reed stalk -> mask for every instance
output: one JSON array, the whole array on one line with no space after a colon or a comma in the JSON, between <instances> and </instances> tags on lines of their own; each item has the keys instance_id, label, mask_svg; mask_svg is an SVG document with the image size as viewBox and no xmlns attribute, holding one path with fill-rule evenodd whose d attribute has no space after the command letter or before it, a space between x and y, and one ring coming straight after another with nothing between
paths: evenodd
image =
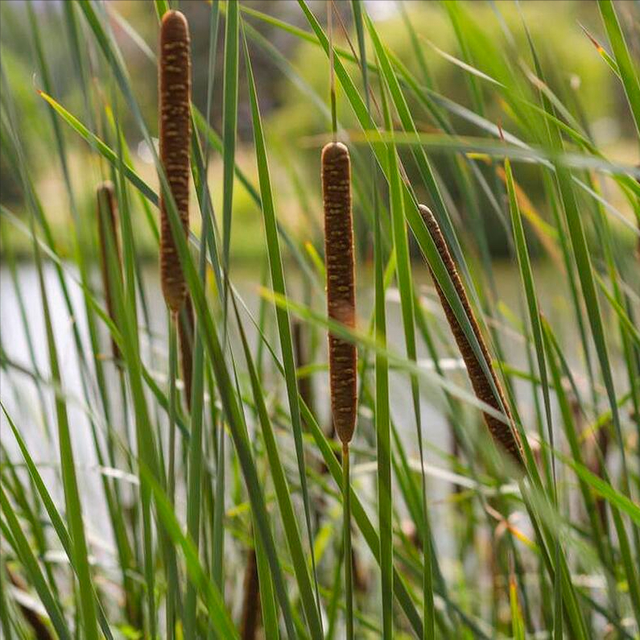
<instances>
[{"instance_id":1,"label":"reed stalk","mask_svg":"<svg viewBox=\"0 0 640 640\"><path fill-rule=\"evenodd\" d=\"M463 359L475 394L479 399L493 408L504 413L508 421L508 425L488 413L483 412L485 422L495 443L508 453L521 471L525 470L522 446L499 379L495 373L486 343L472 309L467 294L440 228L430 209L424 205L419 205L419 211L449 275L480 347L485 362L490 373L491 380L487 375L483 367L434 275L430 267L430 271L447 320Z\"/></svg>"},{"instance_id":2,"label":"reed stalk","mask_svg":"<svg viewBox=\"0 0 640 640\"><path fill-rule=\"evenodd\" d=\"M325 237L325 257L328 317L351 328L355 328L355 279L351 198L351 180L350 157L347 147L343 143L333 142L326 145L322 152L322 177ZM355 429L357 406L357 351L354 345L330 333L328 337L329 347L330 394L334 429L342 443L345 560L345 584L347 619L347 638L353 638L353 587L350 521L349 445Z\"/></svg>"}]
</instances>

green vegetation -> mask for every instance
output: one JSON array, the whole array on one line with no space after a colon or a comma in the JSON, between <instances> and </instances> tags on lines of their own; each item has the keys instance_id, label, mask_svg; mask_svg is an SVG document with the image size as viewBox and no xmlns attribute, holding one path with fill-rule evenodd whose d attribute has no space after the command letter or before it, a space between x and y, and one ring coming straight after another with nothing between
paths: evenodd
<instances>
[{"instance_id":1,"label":"green vegetation","mask_svg":"<svg viewBox=\"0 0 640 640\"><path fill-rule=\"evenodd\" d=\"M637 6L621 2L394 2L390 19L376 18L377 2L102 2L72 0L62 3L2 2L0 235L3 245L0 353L0 636L8 638L269 638L640 638L640 256L639 83ZM325 180L325 218L341 237L353 210L357 290L354 321L350 244L323 246L320 151L334 136L346 146ZM188 111L187 41L181 16L165 35L163 134L158 125L157 59L161 19L172 8L185 12L191 34L192 104ZM495 255L508 257L513 275L507 292ZM340 374L329 385L328 332ZM357 349L357 404L354 424L353 344ZM349 418L332 424L330 405Z\"/></svg>"}]
</instances>

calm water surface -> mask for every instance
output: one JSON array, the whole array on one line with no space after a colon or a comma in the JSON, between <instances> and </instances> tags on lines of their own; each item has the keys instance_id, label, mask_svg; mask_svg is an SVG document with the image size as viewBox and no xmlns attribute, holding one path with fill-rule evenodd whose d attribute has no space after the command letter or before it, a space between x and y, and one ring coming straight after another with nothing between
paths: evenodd
<instances>
[{"instance_id":1,"label":"calm water surface","mask_svg":"<svg viewBox=\"0 0 640 640\"><path fill-rule=\"evenodd\" d=\"M48 436L45 431L40 402L32 374L48 379L48 360L41 303L36 272L32 264L19 265L17 275L22 293L25 316L31 341L31 351L16 292L7 268L0 270L1 303L0 318L2 347L11 364L0 372L2 399L26 440L34 459L38 462L59 504L64 504L55 472L58 456L55 434ZM75 280L75 271L70 266L68 281L75 317L69 317L53 268L48 267L45 276L65 392L67 397L74 448L87 520L95 546L109 548L112 543L109 527L105 527L105 508L88 414L102 415L99 397L92 385L93 376L81 377L72 330L76 325L86 346L85 354L90 354L82 296ZM582 367L571 307L562 277L551 266L534 265L541 308L554 327L580 382ZM167 354L166 348L167 320L155 265L149 265L143 270L151 329L142 339L145 361L162 386L165 382ZM423 418L423 435L427 448L427 462L441 469L447 467L439 453L450 448L450 435L443 412L443 396L437 387L424 383L421 387L421 407ZM432 310L431 328L440 341L444 367L453 381L467 388L465 373L452 346L452 339L445 325L426 270L416 267L414 273L427 309ZM417 459L417 444L410 389L406 375L392 371L390 382L392 416L410 455ZM496 282L501 304L518 316L522 307L518 270L508 264L497 264ZM232 272L232 279L251 312L257 317L259 302L258 285L259 269ZM398 296L392 289L388 297L388 341L392 349L405 353ZM521 337L509 327L501 326L504 355L510 367L528 369ZM366 326L372 305L371 273L359 273L358 310L362 326ZM320 370L313 378L316 405L321 422L328 423L327 372ZM533 399L529 383L516 382L519 411L528 426L532 424ZM436 474L429 478L430 499L437 510L451 490L451 483ZM322 293L305 291L302 282L295 278L287 283L293 299L316 298ZM108 390L114 402L119 396L119 382L112 363L107 362ZM365 491L374 469L365 461L353 468ZM15 460L19 460L14 441L2 416L2 442ZM45 393L45 404L50 420L54 424L52 399ZM433 368L424 347L420 345L421 365ZM319 340L318 358L325 363L324 340ZM87 407L82 388L83 380L93 401ZM258 341L248 321L246 326L252 346ZM448 548L448 537L442 533L437 536L438 544ZM115 407L115 415L122 415L121 407ZM281 390L282 380L272 380ZM104 426L98 422L99 438ZM441 345L448 342L449 354ZM102 345L108 344L103 331ZM31 352L35 361L36 373L31 360Z\"/></svg>"}]
</instances>

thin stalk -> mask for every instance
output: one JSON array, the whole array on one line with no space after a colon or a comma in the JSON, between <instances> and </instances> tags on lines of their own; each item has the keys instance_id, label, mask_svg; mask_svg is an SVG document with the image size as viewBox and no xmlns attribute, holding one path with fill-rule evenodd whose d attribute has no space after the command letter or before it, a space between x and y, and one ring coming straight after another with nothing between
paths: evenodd
<instances>
[{"instance_id":1,"label":"thin stalk","mask_svg":"<svg viewBox=\"0 0 640 640\"><path fill-rule=\"evenodd\" d=\"M336 92L334 64L333 33L333 0L326 0L327 16L327 23L329 42L329 55L330 95L330 105L331 117L332 139L335 143L337 139L337 115Z\"/></svg>"},{"instance_id":2,"label":"thin stalk","mask_svg":"<svg viewBox=\"0 0 640 640\"><path fill-rule=\"evenodd\" d=\"M168 484L168 496L171 503L174 504L176 484L175 471L176 420L177 410L177 387L176 383L177 371L177 334L176 329L178 322L177 315L170 313L168 321L169 361L169 430L168 453L168 468L167 472Z\"/></svg>"},{"instance_id":3,"label":"thin stalk","mask_svg":"<svg viewBox=\"0 0 640 640\"><path fill-rule=\"evenodd\" d=\"M346 636L348 640L353 640L354 634L353 593L353 574L352 553L351 520L350 455L349 447L348 443L343 443L342 450L343 490L343 523L344 545L345 593L346 615Z\"/></svg>"}]
</instances>

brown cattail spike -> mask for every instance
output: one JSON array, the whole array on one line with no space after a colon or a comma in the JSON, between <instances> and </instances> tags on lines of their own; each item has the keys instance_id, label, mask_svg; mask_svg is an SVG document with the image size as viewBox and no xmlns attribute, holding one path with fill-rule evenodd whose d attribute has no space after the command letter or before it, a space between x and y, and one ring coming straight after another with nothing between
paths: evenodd
<instances>
[{"instance_id":1,"label":"brown cattail spike","mask_svg":"<svg viewBox=\"0 0 640 640\"><path fill-rule=\"evenodd\" d=\"M328 143L322 151L322 176L325 234L325 252L328 317L351 328L355 327L355 282L350 177L350 159L347 147L341 143ZM351 441L355 427L357 402L357 353L356 346L329 333L329 356L331 403L334 426L340 440L346 445Z\"/></svg>"},{"instance_id":2,"label":"brown cattail spike","mask_svg":"<svg viewBox=\"0 0 640 640\"><path fill-rule=\"evenodd\" d=\"M160 157L179 215L185 235L188 231L190 144L191 127L190 122L191 65L190 58L190 40L188 24L183 14L177 11L168 11L163 16L160 34L159 92L160 130ZM186 297L186 285L170 224L165 199L163 194L160 199L161 227L160 265L162 290L167 304L172 312L177 313L183 305Z\"/></svg>"},{"instance_id":3,"label":"brown cattail spike","mask_svg":"<svg viewBox=\"0 0 640 640\"><path fill-rule=\"evenodd\" d=\"M435 277L434 282L447 319L466 366L473 389L478 398L498 411L503 411L508 420L507 424L484 412L484 419L495 442L508 452L520 468L524 469L522 445L520 441L500 383L492 366L488 350L459 275L439 226L431 211L425 205L419 205L419 210L455 288L481 349L483 357L490 373L491 380L487 375L466 336ZM494 386L497 391L497 396L494 392Z\"/></svg>"},{"instance_id":4,"label":"brown cattail spike","mask_svg":"<svg viewBox=\"0 0 640 640\"><path fill-rule=\"evenodd\" d=\"M116 258L117 273L121 273L122 261L118 229L118 212L114 186L110 181L106 181L98 187L97 192L98 236L99 240L101 268L104 292L108 315L114 321L115 315L113 289L109 267L109 254L113 251ZM112 355L115 361L120 360L120 351L114 339L111 339Z\"/></svg>"}]
</instances>

